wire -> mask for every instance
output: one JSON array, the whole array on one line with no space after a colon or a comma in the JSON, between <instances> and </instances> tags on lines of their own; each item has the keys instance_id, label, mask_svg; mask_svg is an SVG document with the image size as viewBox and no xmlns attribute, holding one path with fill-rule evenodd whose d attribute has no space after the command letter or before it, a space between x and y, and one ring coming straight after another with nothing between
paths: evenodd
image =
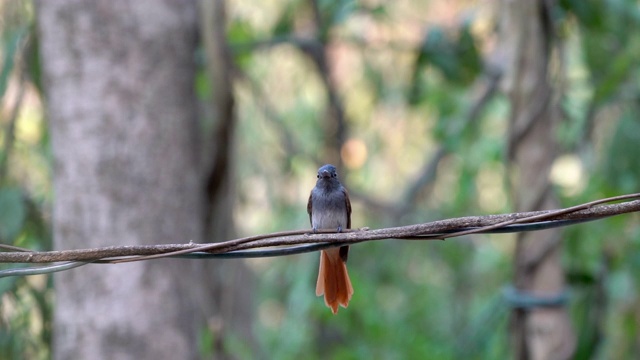
<instances>
[{"instance_id":1,"label":"wire","mask_svg":"<svg viewBox=\"0 0 640 360\"><path fill-rule=\"evenodd\" d=\"M24 276L33 275L48 274L57 272L67 270L89 264L88 262L66 262L66 263L50 265L46 266L40 266L24 268L18 268L8 269L0 271L0 278L8 277L13 276Z\"/></svg>"},{"instance_id":2,"label":"wire","mask_svg":"<svg viewBox=\"0 0 640 360\"><path fill-rule=\"evenodd\" d=\"M565 289L556 294L546 295L538 295L528 291L519 290L509 284L503 288L502 293L503 297L509 306L513 308L528 309L542 307L560 307L567 303L570 297L569 291Z\"/></svg>"},{"instance_id":3,"label":"wire","mask_svg":"<svg viewBox=\"0 0 640 360\"><path fill-rule=\"evenodd\" d=\"M638 211L638 200L613 205L595 206L608 202L635 199L639 198L640 194L628 194L594 201L563 209L547 212L534 212L537 214L516 218L527 213L505 214L510 219L493 225L452 229L438 233L425 234L419 232L415 235L394 237L394 234L364 238L351 238L347 241L335 241L267 248L269 244L254 246L258 248L263 247L267 249L255 250L235 250L215 254L203 251L216 249L224 249L224 246L231 247L269 238L292 236L305 233L301 231L289 231L232 240L220 243L209 244L188 253L184 249L146 256L135 256L114 257L109 255L93 260L73 261L53 265L8 269L0 271L0 278L12 276L22 276L53 273L85 265L89 263L113 263L117 261L137 261L164 257L202 259L217 258L221 259L271 257L291 255L317 251L322 249L358 243L370 240L378 240L391 238L413 240L418 239L427 240L451 238L476 233L509 233L541 230L577 224L629 212ZM544 220L544 217L566 215L571 213L575 216L580 211L590 213L591 217L556 220ZM484 217L467 217L447 220L452 221L477 220ZM7 245L3 247L18 253L28 250ZM504 294L508 298L514 292L509 290ZM272 241L271 245L279 244ZM527 306L521 304L513 306ZM39 252L29 252L35 254Z\"/></svg>"},{"instance_id":4,"label":"wire","mask_svg":"<svg viewBox=\"0 0 640 360\"><path fill-rule=\"evenodd\" d=\"M333 242L329 243L323 243L299 245L286 247L260 250L241 250L224 253L214 254L203 252L197 252L175 256L175 258L198 258L202 259L215 258L228 259L247 258L251 258L274 257L299 254L313 252L329 248L341 246L345 245L347 243L337 242Z\"/></svg>"},{"instance_id":5,"label":"wire","mask_svg":"<svg viewBox=\"0 0 640 360\"><path fill-rule=\"evenodd\" d=\"M499 228L481 232L479 233L489 233L494 234L508 233L523 232L544 230L554 228L572 225L601 219L603 218L592 218L590 219L560 220L540 221L535 223L523 224L517 224L509 225ZM470 230L475 228L464 229L456 230L455 232L459 231Z\"/></svg>"},{"instance_id":6,"label":"wire","mask_svg":"<svg viewBox=\"0 0 640 360\"><path fill-rule=\"evenodd\" d=\"M342 246L348 243L340 242L322 243L299 245L284 247L270 248L259 250L241 250L222 253L218 253L196 252L171 256L168 258L199 259L232 259L273 257L293 255L313 252L329 248ZM508 225L501 228L488 230L482 233L497 233L495 234L543 230L586 222L595 220L597 219L580 219L578 220L564 220L544 221L528 224L518 224ZM24 276L44 274L48 274L66 270L89 264L91 262L66 262L66 263L47 266L38 266L34 267L9 269L0 271L0 278L12 276ZM452 230L448 232L456 232L477 229L472 227ZM438 235L427 235L431 238ZM355 244L351 241L349 245ZM100 260L94 263L100 263Z\"/></svg>"}]
</instances>

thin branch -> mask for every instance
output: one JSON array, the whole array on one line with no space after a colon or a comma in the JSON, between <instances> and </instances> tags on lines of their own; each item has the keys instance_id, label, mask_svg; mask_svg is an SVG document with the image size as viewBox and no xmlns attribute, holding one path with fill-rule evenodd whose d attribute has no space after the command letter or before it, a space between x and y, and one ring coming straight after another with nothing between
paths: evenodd
<instances>
[{"instance_id":1,"label":"thin branch","mask_svg":"<svg viewBox=\"0 0 640 360\"><path fill-rule=\"evenodd\" d=\"M185 254L174 255L167 253L156 257L167 257L189 259L227 259L275 257L307 253L314 252L333 247L338 247L344 245L344 242L325 242L323 243L307 244L284 247L273 247L265 249L255 250L240 250L221 253L192 252ZM73 261L64 263L46 266L22 267L4 270L0 270L0 278L12 276L23 276L54 273L89 264L104 264L121 262L123 261L117 260L99 260L88 262ZM524 231L533 231L572 225L589 221L598 220L595 218L591 219L577 220L565 220L545 221L529 224L518 224L510 225L497 229L481 232L484 233L508 233ZM129 258L133 261L147 260L151 257ZM422 237L416 237L415 239L429 240Z\"/></svg>"},{"instance_id":2,"label":"thin branch","mask_svg":"<svg viewBox=\"0 0 640 360\"><path fill-rule=\"evenodd\" d=\"M212 144L213 154L207 154L211 161L204 166L206 175L205 186L208 201L205 216L206 232L212 224L213 206L223 195L225 189L224 185L229 181L230 156L233 143L233 132L236 124L235 107L235 101L230 70L232 66L229 48L225 36L226 32L224 27L226 14L225 2L221 0L201 2L201 19L203 38L203 44L207 55L206 68L213 90L212 101L212 107L214 115L215 127L207 140Z\"/></svg>"},{"instance_id":3,"label":"thin branch","mask_svg":"<svg viewBox=\"0 0 640 360\"><path fill-rule=\"evenodd\" d=\"M311 7L314 30L320 41L311 47L307 46L299 47L300 51L308 56L315 66L318 74L322 80L328 99L327 109L328 113L325 130L325 141L326 149L330 152L325 156L328 161L335 161L339 172L343 169L343 162L340 155L340 151L347 139L348 127L344 106L338 90L338 86L332 77L331 65L329 59L327 47L328 37L327 29L323 20L323 15L317 0L309 0L309 6Z\"/></svg>"},{"instance_id":4,"label":"thin branch","mask_svg":"<svg viewBox=\"0 0 640 360\"><path fill-rule=\"evenodd\" d=\"M260 107L263 118L269 122L276 130L279 141L282 145L288 158L295 156L303 155L313 163L320 163L320 159L316 156L307 152L297 141L290 128L285 125L282 118L278 113L270 98L270 94L260 87L258 81L254 79L244 70L237 68L235 72L236 79L245 83L251 93L256 104Z\"/></svg>"},{"instance_id":5,"label":"thin branch","mask_svg":"<svg viewBox=\"0 0 640 360\"><path fill-rule=\"evenodd\" d=\"M389 203L381 201L354 190L350 191L351 196L363 203L369 208L388 213L391 217L397 221L400 217L415 209L417 201L425 197L420 195L428 186L432 185L437 175L437 169L440 162L453 150L443 143L438 149L434 151L431 157L425 161L421 168L415 181L408 186L404 194L395 203ZM473 102L464 118L452 129L451 133L457 136L465 131L472 123L476 122L486 107L497 92L500 79L502 74L497 70L487 66L483 79L484 87L477 99Z\"/></svg>"},{"instance_id":6,"label":"thin branch","mask_svg":"<svg viewBox=\"0 0 640 360\"><path fill-rule=\"evenodd\" d=\"M163 257L184 255L195 252L205 252L213 254L220 254L243 250L280 246L295 247L307 244L321 244L329 247L375 240L394 239L437 240L478 233L495 232L515 232L540 229L550 225L545 223L563 221L557 224L562 226L583 221L595 220L610 216L640 211L640 200L627 201L622 203L607 205L598 205L610 202L640 198L640 193L599 200L564 209L494 215L462 217L406 226L371 230L367 228L345 231L338 233L328 230L311 233L307 230L287 231L241 238L218 243L204 244L193 243L137 246L117 246L88 249L36 252L15 251L0 253L0 263L46 263L66 261L97 262L117 262L148 260ZM282 254L270 252L264 254L270 256L288 255L287 249L278 249ZM513 224L526 224L509 229Z\"/></svg>"},{"instance_id":7,"label":"thin branch","mask_svg":"<svg viewBox=\"0 0 640 360\"><path fill-rule=\"evenodd\" d=\"M551 211L531 212L526 212L533 215L524 218L509 220L489 226L484 227L482 230L490 230L499 228L508 225L518 223L530 222L538 220L547 220L558 217L559 220L561 216L574 214L589 210L594 206L605 203L616 201L632 199L640 197L640 194L630 194L598 200L583 204L563 209ZM470 234L479 232L478 231L468 230L446 235L446 237L456 237ZM615 205L611 205L608 207L615 208L623 204L617 204ZM601 213L600 217L615 215L616 214L604 215ZM627 204L639 202L637 201L627 202ZM534 216L533 213L540 213ZM514 213L517 214L524 214L522 213Z\"/></svg>"},{"instance_id":8,"label":"thin branch","mask_svg":"<svg viewBox=\"0 0 640 360\"><path fill-rule=\"evenodd\" d=\"M5 244L0 244L0 249L4 249L9 251L18 252L32 252L32 250L16 246Z\"/></svg>"}]
</instances>

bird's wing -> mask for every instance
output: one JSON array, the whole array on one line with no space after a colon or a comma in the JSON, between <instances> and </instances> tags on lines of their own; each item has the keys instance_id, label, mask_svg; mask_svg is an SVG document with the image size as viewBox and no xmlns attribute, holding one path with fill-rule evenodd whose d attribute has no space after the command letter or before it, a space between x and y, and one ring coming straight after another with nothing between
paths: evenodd
<instances>
[{"instance_id":1,"label":"bird's wing","mask_svg":"<svg viewBox=\"0 0 640 360\"><path fill-rule=\"evenodd\" d=\"M349 229L351 228L351 214L352 210L350 201L348 193L346 189L346 188L343 187L342 189L345 199L347 215L347 224L346 228ZM309 207L310 209L310 204Z\"/></svg>"},{"instance_id":2,"label":"bird's wing","mask_svg":"<svg viewBox=\"0 0 640 360\"><path fill-rule=\"evenodd\" d=\"M309 217L310 222L313 227L312 218L312 192L309 197L307 206L307 210Z\"/></svg>"}]
</instances>

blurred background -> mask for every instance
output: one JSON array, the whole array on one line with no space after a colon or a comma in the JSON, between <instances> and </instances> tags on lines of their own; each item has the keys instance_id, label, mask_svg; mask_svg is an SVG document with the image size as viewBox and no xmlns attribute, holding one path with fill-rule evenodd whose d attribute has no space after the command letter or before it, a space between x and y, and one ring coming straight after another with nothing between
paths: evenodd
<instances>
[{"instance_id":1,"label":"blurred background","mask_svg":"<svg viewBox=\"0 0 640 360\"><path fill-rule=\"evenodd\" d=\"M352 0L187 1L160 6L153 2L97 1L93 7L82 2L9 0L0 4L0 242L37 250L84 248L135 243L218 242L240 236L310 227L305 207L319 164L334 163L351 195L354 227L384 228L468 215L560 208L615 195L637 192L640 182L640 8L635 0L579 1L579 0L524 1L404 0L394 2ZM318 253L251 260L210 260L212 264L185 265L190 260L158 260L153 276L173 272L187 290L190 305L167 296L167 306L185 308L161 326L192 329L169 358L526 358L632 359L640 348L640 219L636 213L541 233L465 236L444 242L376 241L352 246L348 268L356 292L348 308L334 316L314 292ZM0 279L0 358L110 358L104 347L139 348L139 342L161 342L124 320L106 325L94 316L102 300L110 307L126 307L123 297L77 295L93 293L92 282L74 288L66 275L76 280L88 273L93 280L117 266L90 265L55 276L48 275ZM551 297L568 290L571 295L563 308L522 310L512 306L502 294L510 286ZM115 191L102 191L101 180L143 194L151 185L165 202L136 201ZM176 290L165 285L126 292L127 299L163 298ZM120 211L152 214L140 227L125 224ZM144 230L194 220L188 231ZM197 200L197 206L185 210L169 194ZM109 204L91 210L76 205L99 197ZM149 304L149 313L137 312L138 321L156 316ZM85 242L67 242L69 231ZM73 194L75 203L60 201L64 194ZM184 149L184 158L163 155ZM117 158L130 165L116 167L110 160ZM113 333L139 335L126 341ZM97 216L105 228L92 228ZM201 278L186 277L185 267Z\"/></svg>"}]
</instances>

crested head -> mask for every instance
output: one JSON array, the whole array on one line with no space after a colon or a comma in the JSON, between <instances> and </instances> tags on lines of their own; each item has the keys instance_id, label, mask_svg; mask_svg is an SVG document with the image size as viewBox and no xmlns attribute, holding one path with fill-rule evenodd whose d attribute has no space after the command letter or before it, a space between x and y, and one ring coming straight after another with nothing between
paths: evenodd
<instances>
[{"instance_id":1,"label":"crested head","mask_svg":"<svg viewBox=\"0 0 640 360\"><path fill-rule=\"evenodd\" d=\"M327 164L322 166L318 169L317 178L318 179L317 184L325 184L327 185L331 184L338 185L340 184L337 177L337 171L336 167L330 164Z\"/></svg>"},{"instance_id":2,"label":"crested head","mask_svg":"<svg viewBox=\"0 0 640 360\"><path fill-rule=\"evenodd\" d=\"M325 164L318 169L318 175L320 175L320 176L325 172L327 172L333 176L337 176L337 170L335 166L330 164Z\"/></svg>"}]
</instances>

